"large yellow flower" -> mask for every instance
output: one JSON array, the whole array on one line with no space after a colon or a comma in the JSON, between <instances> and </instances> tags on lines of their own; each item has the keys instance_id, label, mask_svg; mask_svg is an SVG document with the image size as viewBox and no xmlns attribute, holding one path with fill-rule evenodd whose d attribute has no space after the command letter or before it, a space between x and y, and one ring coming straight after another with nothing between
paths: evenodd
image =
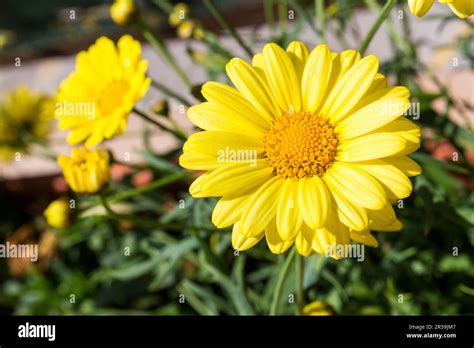
<instances>
[{"instance_id":1,"label":"large yellow flower","mask_svg":"<svg viewBox=\"0 0 474 348\"><path fill-rule=\"evenodd\" d=\"M220 228L233 225L232 240L234 249L249 249L265 236L272 253L282 253L295 243L300 254L309 255L314 251L321 253L333 253L339 246L346 245L352 240L376 247L378 243L369 230L389 231L400 230L401 226L390 203L410 195L412 186L408 176L420 174L420 167L406 155L419 148L420 128L402 115L408 109L409 91L404 87L387 87L387 79L378 72L379 62L375 56L362 57L354 49L332 54L327 45L319 45L310 53L302 42L292 42L286 51L274 44L267 44L262 52L254 56L252 64L235 57L226 66L227 74L237 89L218 82L207 82L201 90L207 102L189 108L188 116L194 124L205 130L192 135L184 145L180 163L184 168L208 171L193 182L189 190L194 197L222 196L214 209L212 217L213 223Z\"/></svg>"},{"instance_id":2,"label":"large yellow flower","mask_svg":"<svg viewBox=\"0 0 474 348\"><path fill-rule=\"evenodd\" d=\"M63 155L58 157L58 163L62 170L65 180L74 192L79 193L94 194L99 192L110 180L111 174L109 163L109 157L107 151L101 149L95 150L89 150L86 148L73 148L71 157Z\"/></svg>"},{"instance_id":3,"label":"large yellow flower","mask_svg":"<svg viewBox=\"0 0 474 348\"><path fill-rule=\"evenodd\" d=\"M122 134L126 127L128 116L133 107L144 95L148 89L151 80L146 77L147 61L141 59L141 44L128 35L124 35L118 42L116 46L109 38L103 37L99 38L87 51L82 51L77 55L76 70L65 80L61 84L57 95L56 114L59 120L58 127L62 129L71 129L67 139L70 144L76 144L85 140L86 146L91 147L115 135Z\"/></svg>"},{"instance_id":4,"label":"large yellow flower","mask_svg":"<svg viewBox=\"0 0 474 348\"><path fill-rule=\"evenodd\" d=\"M474 14L474 0L439 0L440 3L448 4L452 11L459 17L464 19ZM415 16L422 17L430 10L434 3L434 0L408 0L410 10Z\"/></svg>"}]
</instances>

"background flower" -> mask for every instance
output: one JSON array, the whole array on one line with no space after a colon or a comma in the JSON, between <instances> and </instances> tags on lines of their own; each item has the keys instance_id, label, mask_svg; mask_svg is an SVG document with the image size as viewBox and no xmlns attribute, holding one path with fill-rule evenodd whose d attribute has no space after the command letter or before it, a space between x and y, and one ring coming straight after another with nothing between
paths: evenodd
<instances>
[{"instance_id":1,"label":"background flower","mask_svg":"<svg viewBox=\"0 0 474 348\"><path fill-rule=\"evenodd\" d=\"M77 55L76 70L65 80L61 83L56 100L56 116L59 120L58 128L71 130L68 137L68 142L73 145L85 141L86 146L91 147L100 143L104 140L123 133L126 127L128 116L135 104L144 96L148 89L151 80L146 77L146 72L148 64L145 60L141 60L141 48L140 43L127 34L118 41L117 46L109 39L105 37L101 37L86 51L81 52Z\"/></svg>"}]
</instances>

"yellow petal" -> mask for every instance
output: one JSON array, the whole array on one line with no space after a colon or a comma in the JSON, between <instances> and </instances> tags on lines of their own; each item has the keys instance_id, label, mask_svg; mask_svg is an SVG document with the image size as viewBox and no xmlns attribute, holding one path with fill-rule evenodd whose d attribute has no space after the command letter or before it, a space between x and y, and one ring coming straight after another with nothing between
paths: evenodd
<instances>
[{"instance_id":1,"label":"yellow petal","mask_svg":"<svg viewBox=\"0 0 474 348\"><path fill-rule=\"evenodd\" d=\"M276 100L280 107L284 112L293 113L301 110L301 94L299 80L292 62L285 51L278 45L272 43L265 45L263 52L264 71L271 90Z\"/></svg>"},{"instance_id":2,"label":"yellow petal","mask_svg":"<svg viewBox=\"0 0 474 348\"><path fill-rule=\"evenodd\" d=\"M297 183L290 179L286 179L281 190L281 196L277 207L276 220L277 230L281 238L284 240L294 239L299 231L303 221L297 201L298 197L297 191L298 187Z\"/></svg>"},{"instance_id":3,"label":"yellow petal","mask_svg":"<svg viewBox=\"0 0 474 348\"><path fill-rule=\"evenodd\" d=\"M233 58L226 66L226 70L227 74L235 86L242 94L258 111L267 121L272 122L275 116L279 116L282 112L281 110L274 100L267 84L253 67L243 60L239 58Z\"/></svg>"},{"instance_id":4,"label":"yellow petal","mask_svg":"<svg viewBox=\"0 0 474 348\"><path fill-rule=\"evenodd\" d=\"M263 152L263 140L260 138L227 132L219 131L204 131L192 134L188 139L184 146L184 151L191 149L196 152L199 152L220 158L221 158L223 163L231 162L230 156L234 155L236 162L240 160L249 164L256 159L258 154Z\"/></svg>"},{"instance_id":5,"label":"yellow petal","mask_svg":"<svg viewBox=\"0 0 474 348\"><path fill-rule=\"evenodd\" d=\"M454 13L460 18L464 19L474 14L474 1L470 0L457 0L450 3L449 2L449 6Z\"/></svg>"},{"instance_id":6,"label":"yellow petal","mask_svg":"<svg viewBox=\"0 0 474 348\"><path fill-rule=\"evenodd\" d=\"M408 0L409 7L411 12L418 17L423 17L431 8L434 2L434 0Z\"/></svg>"},{"instance_id":7,"label":"yellow petal","mask_svg":"<svg viewBox=\"0 0 474 348\"><path fill-rule=\"evenodd\" d=\"M234 223L232 234L232 245L235 250L243 251L249 249L254 246L262 239L264 235L264 231L254 236L247 236L243 234L240 228L240 222Z\"/></svg>"},{"instance_id":8,"label":"yellow petal","mask_svg":"<svg viewBox=\"0 0 474 348\"><path fill-rule=\"evenodd\" d=\"M302 88L301 86L303 105L303 110L310 112L315 112L320 108L325 95L326 89L330 76L332 60L330 51L327 45L318 45L310 54L306 63L302 78Z\"/></svg>"},{"instance_id":9,"label":"yellow petal","mask_svg":"<svg viewBox=\"0 0 474 348\"><path fill-rule=\"evenodd\" d=\"M323 177L324 181L328 187L337 207L337 210L340 221L348 227L357 230L362 230L367 229L369 221L368 216L366 210L362 207L351 202L343 190L339 187L339 183L335 180L333 176L326 173Z\"/></svg>"},{"instance_id":10,"label":"yellow petal","mask_svg":"<svg viewBox=\"0 0 474 348\"><path fill-rule=\"evenodd\" d=\"M338 146L338 153L335 159L346 162L354 162L367 160L386 157L400 153L406 147L406 141L402 136L389 133L375 133L344 141Z\"/></svg>"},{"instance_id":11,"label":"yellow petal","mask_svg":"<svg viewBox=\"0 0 474 348\"><path fill-rule=\"evenodd\" d=\"M325 184L318 175L310 178L305 178L298 181L298 204L305 222L310 228L314 229L322 227L326 222L328 213L331 208L331 200Z\"/></svg>"},{"instance_id":12,"label":"yellow petal","mask_svg":"<svg viewBox=\"0 0 474 348\"><path fill-rule=\"evenodd\" d=\"M401 156L403 157L393 157L385 158L384 161L396 167L402 171L403 173L409 177L414 176L420 175L422 173L422 169L415 161L410 158L406 156Z\"/></svg>"},{"instance_id":13,"label":"yellow petal","mask_svg":"<svg viewBox=\"0 0 474 348\"><path fill-rule=\"evenodd\" d=\"M280 236L277 231L275 219L273 219L268 225L265 230L265 235L268 246L272 253L277 254L281 254L288 250L294 242L294 240L282 240Z\"/></svg>"},{"instance_id":14,"label":"yellow petal","mask_svg":"<svg viewBox=\"0 0 474 348\"><path fill-rule=\"evenodd\" d=\"M370 160L372 161L358 162L354 163L354 165L368 173L382 185L389 199L400 199L408 197L411 193L412 189L411 181L408 178L402 171L383 160Z\"/></svg>"},{"instance_id":15,"label":"yellow petal","mask_svg":"<svg viewBox=\"0 0 474 348\"><path fill-rule=\"evenodd\" d=\"M182 154L179 159L179 163L181 167L192 170L213 170L219 168L224 164L218 162L217 156L214 156L190 150Z\"/></svg>"},{"instance_id":16,"label":"yellow petal","mask_svg":"<svg viewBox=\"0 0 474 348\"><path fill-rule=\"evenodd\" d=\"M348 71L352 68L354 64L358 62L361 58L360 53L354 50L350 49L341 52L340 54L335 54L332 60L331 77L328 82L326 94L326 99L334 87L341 78Z\"/></svg>"},{"instance_id":17,"label":"yellow petal","mask_svg":"<svg viewBox=\"0 0 474 348\"><path fill-rule=\"evenodd\" d=\"M265 129L271 125L272 118L265 117L265 115L261 115L258 111L240 92L224 83L216 82L208 82L203 85L201 94L209 101L225 114L227 114L232 118L237 115L236 123L242 118L246 120L245 125L250 122L260 129Z\"/></svg>"},{"instance_id":18,"label":"yellow petal","mask_svg":"<svg viewBox=\"0 0 474 348\"><path fill-rule=\"evenodd\" d=\"M298 252L300 254L307 257L312 255L313 253L312 242L314 237L315 231L310 229L309 227L303 224L303 225L295 240L295 245Z\"/></svg>"},{"instance_id":19,"label":"yellow petal","mask_svg":"<svg viewBox=\"0 0 474 348\"><path fill-rule=\"evenodd\" d=\"M256 117L252 120L246 117L242 112L223 105L210 102L205 102L200 104L195 105L188 109L187 115L191 122L202 129L212 131L223 131L246 135L261 137L263 136L265 129L254 121ZM255 109L254 114L258 113Z\"/></svg>"},{"instance_id":20,"label":"yellow petal","mask_svg":"<svg viewBox=\"0 0 474 348\"><path fill-rule=\"evenodd\" d=\"M287 48L287 53L291 60L295 69L298 79L299 83L301 83L303 72L309 55L309 51L306 45L299 41L292 41Z\"/></svg>"},{"instance_id":21,"label":"yellow petal","mask_svg":"<svg viewBox=\"0 0 474 348\"><path fill-rule=\"evenodd\" d=\"M400 98L394 98L388 101L381 99L370 104L360 109L337 125L335 129L339 139L342 140L351 139L365 134L371 131L379 128L400 117L410 106L408 99Z\"/></svg>"},{"instance_id":22,"label":"yellow petal","mask_svg":"<svg viewBox=\"0 0 474 348\"><path fill-rule=\"evenodd\" d=\"M243 196L232 199L221 198L216 205L212 213L212 221L215 226L219 228L224 228L230 226L238 221L247 201L248 201L249 197L248 195L243 195Z\"/></svg>"},{"instance_id":23,"label":"yellow petal","mask_svg":"<svg viewBox=\"0 0 474 348\"><path fill-rule=\"evenodd\" d=\"M207 172L205 179L202 180L200 187L201 192L206 196L226 196L229 198L237 197L252 191L272 177L273 169L264 162L260 162L255 166L250 166L247 164L230 164L219 168L211 172Z\"/></svg>"},{"instance_id":24,"label":"yellow petal","mask_svg":"<svg viewBox=\"0 0 474 348\"><path fill-rule=\"evenodd\" d=\"M359 243L373 247L378 247L379 243L371 233L367 231L362 232L356 231L350 231L350 238Z\"/></svg>"},{"instance_id":25,"label":"yellow petal","mask_svg":"<svg viewBox=\"0 0 474 348\"><path fill-rule=\"evenodd\" d=\"M252 194L243 212L241 218L242 230L245 235L254 235L264 230L273 218L275 217L278 200L280 196L280 192L284 179L280 177L273 177Z\"/></svg>"},{"instance_id":26,"label":"yellow petal","mask_svg":"<svg viewBox=\"0 0 474 348\"><path fill-rule=\"evenodd\" d=\"M326 117L330 119L333 124L344 118L349 111L355 106L366 93L370 87L379 67L379 60L374 56L367 56L359 61L348 71L344 75L337 83L327 99L322 110L322 114Z\"/></svg>"},{"instance_id":27,"label":"yellow petal","mask_svg":"<svg viewBox=\"0 0 474 348\"><path fill-rule=\"evenodd\" d=\"M332 166L325 174L325 176L330 176L338 183L338 187L350 201L357 205L360 205L369 209L381 209L386 203L386 197L383 187L374 179L364 171L360 169L356 166L350 163L336 162Z\"/></svg>"}]
</instances>

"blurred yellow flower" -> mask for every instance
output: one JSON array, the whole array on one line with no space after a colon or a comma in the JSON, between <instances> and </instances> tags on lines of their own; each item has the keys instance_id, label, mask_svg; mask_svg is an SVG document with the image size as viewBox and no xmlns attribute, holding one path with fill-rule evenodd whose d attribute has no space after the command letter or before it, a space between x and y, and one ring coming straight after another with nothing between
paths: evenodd
<instances>
[{"instance_id":1,"label":"blurred yellow flower","mask_svg":"<svg viewBox=\"0 0 474 348\"><path fill-rule=\"evenodd\" d=\"M45 210L44 215L48 224L52 227L57 228L63 228L68 226L70 222L70 218L71 212L68 201L64 198L60 198L51 202Z\"/></svg>"},{"instance_id":2,"label":"blurred yellow flower","mask_svg":"<svg viewBox=\"0 0 474 348\"><path fill-rule=\"evenodd\" d=\"M196 22L192 20L186 20L184 21L178 25L177 32L178 37L182 39L186 39L190 38L193 34L196 27Z\"/></svg>"},{"instance_id":3,"label":"blurred yellow flower","mask_svg":"<svg viewBox=\"0 0 474 348\"><path fill-rule=\"evenodd\" d=\"M94 194L99 192L110 180L111 174L109 163L109 157L107 151L101 149L95 150L90 150L86 148L73 148L71 157L63 155L58 157L58 163L62 170L66 181L74 192L79 193Z\"/></svg>"},{"instance_id":4,"label":"blurred yellow flower","mask_svg":"<svg viewBox=\"0 0 474 348\"><path fill-rule=\"evenodd\" d=\"M312 316L327 316L334 315L334 312L330 305L325 302L321 301L315 301L303 307L303 315Z\"/></svg>"},{"instance_id":5,"label":"blurred yellow flower","mask_svg":"<svg viewBox=\"0 0 474 348\"><path fill-rule=\"evenodd\" d=\"M56 100L55 116L59 119L58 128L71 130L67 139L69 144L76 144L84 141L87 147L95 146L104 140L123 133L126 127L128 116L134 106L146 93L150 84L150 79L146 77L148 62L141 59L141 44L128 35L124 35L118 42L116 46L109 38L103 37L99 38L87 51L82 51L77 55L76 70L66 79L61 83Z\"/></svg>"},{"instance_id":6,"label":"blurred yellow flower","mask_svg":"<svg viewBox=\"0 0 474 348\"><path fill-rule=\"evenodd\" d=\"M474 0L439 0L440 3L448 4L452 11L459 17L463 19L474 14ZM411 12L418 17L422 17L430 10L434 3L434 0L408 0L409 7Z\"/></svg>"},{"instance_id":7,"label":"blurred yellow flower","mask_svg":"<svg viewBox=\"0 0 474 348\"><path fill-rule=\"evenodd\" d=\"M169 23L172 27L176 27L182 22L188 19L189 13L189 8L187 4L181 3L177 3L174 7L170 15L169 16Z\"/></svg>"},{"instance_id":8,"label":"blurred yellow flower","mask_svg":"<svg viewBox=\"0 0 474 348\"><path fill-rule=\"evenodd\" d=\"M136 8L133 0L115 0L115 2L111 5L110 10L110 14L113 21L119 25L124 25L128 24L136 13Z\"/></svg>"},{"instance_id":9,"label":"blurred yellow flower","mask_svg":"<svg viewBox=\"0 0 474 348\"><path fill-rule=\"evenodd\" d=\"M43 94L31 91L27 86L18 86L13 90L6 94L5 98L0 103L0 160L11 160L16 152L27 151L30 144L34 142L42 142L46 140L51 128L51 121L53 118L54 110L51 106L51 100Z\"/></svg>"},{"instance_id":10,"label":"blurred yellow flower","mask_svg":"<svg viewBox=\"0 0 474 348\"><path fill-rule=\"evenodd\" d=\"M251 64L234 57L226 66L226 72L236 89L219 82L207 82L202 88L202 94L208 101L189 108L187 117L197 126L206 130L192 135L184 145L180 163L184 168L207 171L192 183L190 191L193 197L221 197L212 214L212 222L220 228L233 225L232 239L233 247L238 250L248 249L265 237L272 253L283 253L294 244L301 255L309 256L314 252L328 254L335 258L347 257L351 240L376 247L378 243L370 231L395 231L403 228L390 203L409 196L413 187L407 176L418 175L422 169L406 155L420 147L420 128L402 115L409 109L409 90L402 86L388 87L386 78L378 72L379 62L375 56L362 57L354 50L332 53L326 45L319 45L311 53L303 43L295 41L285 50L275 44L266 44L262 52L255 55Z\"/></svg>"}]
</instances>

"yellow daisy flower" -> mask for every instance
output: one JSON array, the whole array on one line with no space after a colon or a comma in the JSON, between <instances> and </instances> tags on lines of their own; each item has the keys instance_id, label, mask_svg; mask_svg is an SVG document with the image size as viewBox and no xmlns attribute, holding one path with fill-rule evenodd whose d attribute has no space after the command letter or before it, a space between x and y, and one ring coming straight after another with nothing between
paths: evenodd
<instances>
[{"instance_id":1,"label":"yellow daisy flower","mask_svg":"<svg viewBox=\"0 0 474 348\"><path fill-rule=\"evenodd\" d=\"M115 0L115 2L111 5L110 9L110 13L111 17L116 24L120 25L124 25L128 24L136 13L136 8L133 0Z\"/></svg>"},{"instance_id":2,"label":"yellow daisy flower","mask_svg":"<svg viewBox=\"0 0 474 348\"><path fill-rule=\"evenodd\" d=\"M141 44L128 35L124 35L118 42L117 46L109 39L105 37L100 38L86 51L82 51L77 55L76 70L60 84L56 102L56 116L59 120L58 128L71 130L68 136L68 143L75 144L85 141L86 147L92 147L113 136L122 134L126 127L128 116L133 107L146 93L150 84L150 79L146 77L148 62L141 59Z\"/></svg>"},{"instance_id":3,"label":"yellow daisy flower","mask_svg":"<svg viewBox=\"0 0 474 348\"><path fill-rule=\"evenodd\" d=\"M334 311L331 306L327 303L322 301L315 301L303 307L303 315L310 316L329 316L334 315Z\"/></svg>"},{"instance_id":4,"label":"yellow daisy flower","mask_svg":"<svg viewBox=\"0 0 474 348\"><path fill-rule=\"evenodd\" d=\"M111 175L109 163L109 157L107 151L99 149L100 150L90 150L86 148L73 148L71 157L63 155L58 157L58 163L62 170L65 180L74 192L79 193L93 194L97 193L109 182Z\"/></svg>"},{"instance_id":5,"label":"yellow daisy flower","mask_svg":"<svg viewBox=\"0 0 474 348\"><path fill-rule=\"evenodd\" d=\"M406 155L418 149L420 140L420 128L402 115L409 108L409 90L403 86L387 87L387 79L378 72L379 62L375 56L362 57L354 49L333 54L326 45L319 45L311 53L303 43L294 41L284 50L276 44L267 44L261 53L254 55L252 64L235 57L226 65L226 72L236 89L220 82L207 82L201 91L207 102L189 108L188 117L196 125L205 130L192 135L184 145L180 163L184 168L207 171L190 186L190 193L195 197L222 196L212 214L212 222L220 228L233 225L232 242L235 249L246 250L265 237L272 253L284 253L294 242L299 254L328 253L337 258L332 247L349 244L351 240L377 247L377 242L369 230L389 231L400 230L401 226L390 203L410 195L413 186L407 176L420 174L420 167Z\"/></svg>"},{"instance_id":6,"label":"yellow daisy flower","mask_svg":"<svg viewBox=\"0 0 474 348\"><path fill-rule=\"evenodd\" d=\"M187 4L183 3L179 3L174 6L174 7L170 15L169 16L169 24L173 27L177 27L179 24L188 19L190 12L189 6Z\"/></svg>"},{"instance_id":7,"label":"yellow daisy flower","mask_svg":"<svg viewBox=\"0 0 474 348\"><path fill-rule=\"evenodd\" d=\"M60 198L51 202L48 206L43 213L45 217L47 222L51 227L58 228L63 228L68 226L70 221L69 220L71 211L69 205L68 201L64 198Z\"/></svg>"},{"instance_id":8,"label":"yellow daisy flower","mask_svg":"<svg viewBox=\"0 0 474 348\"><path fill-rule=\"evenodd\" d=\"M463 19L468 17L474 14L474 0L439 0L440 3L448 4L452 11L459 17ZM434 0L408 0L409 7L411 12L418 17L422 17L430 10L434 3Z\"/></svg>"},{"instance_id":9,"label":"yellow daisy flower","mask_svg":"<svg viewBox=\"0 0 474 348\"><path fill-rule=\"evenodd\" d=\"M30 90L27 86L21 85L7 93L5 97L0 103L0 160L12 160L15 152L28 150L28 146L34 142L44 142L48 137L51 127L51 121L53 118L54 109L51 100L44 95Z\"/></svg>"}]
</instances>

